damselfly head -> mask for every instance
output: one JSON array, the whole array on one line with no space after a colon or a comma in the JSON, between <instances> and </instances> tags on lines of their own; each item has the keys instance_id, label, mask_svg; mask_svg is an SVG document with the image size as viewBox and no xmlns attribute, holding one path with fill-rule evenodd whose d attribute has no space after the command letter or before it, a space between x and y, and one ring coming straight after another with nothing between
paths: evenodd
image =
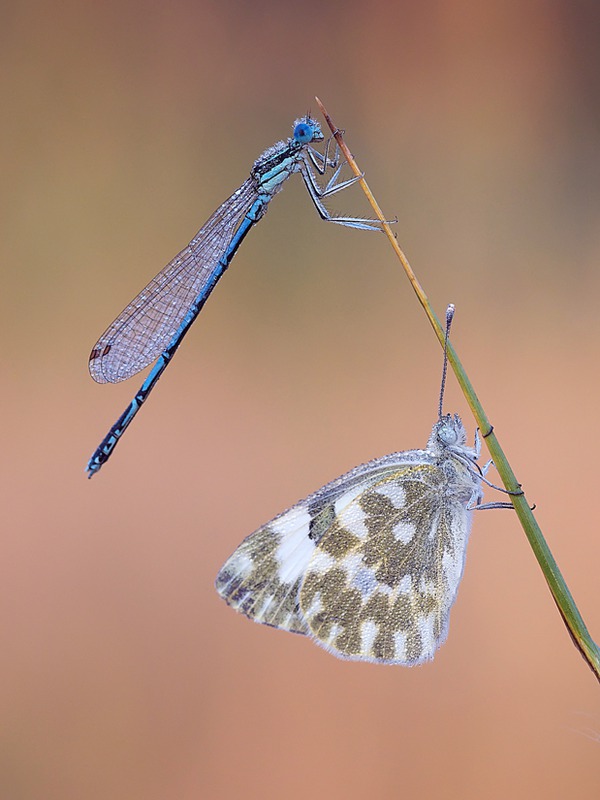
<instances>
[{"instance_id":1,"label":"damselfly head","mask_svg":"<svg viewBox=\"0 0 600 800\"><path fill-rule=\"evenodd\" d=\"M318 123L308 115L295 121L293 135L294 139L301 144L307 144L313 141L320 141L324 138L320 127Z\"/></svg>"}]
</instances>

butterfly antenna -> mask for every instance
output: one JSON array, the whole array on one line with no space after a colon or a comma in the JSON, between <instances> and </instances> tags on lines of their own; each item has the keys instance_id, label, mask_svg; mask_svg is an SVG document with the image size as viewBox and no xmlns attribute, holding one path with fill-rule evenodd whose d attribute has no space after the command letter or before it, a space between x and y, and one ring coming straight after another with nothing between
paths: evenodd
<instances>
[{"instance_id":1,"label":"butterfly antenna","mask_svg":"<svg viewBox=\"0 0 600 800\"><path fill-rule=\"evenodd\" d=\"M447 372L447 364L448 360L447 355L449 336L455 310L455 306L453 304L449 304L446 311L446 322L444 344L443 366L440 393L438 415L438 419L441 420L442 416L443 399L445 388Z\"/></svg>"}]
</instances>

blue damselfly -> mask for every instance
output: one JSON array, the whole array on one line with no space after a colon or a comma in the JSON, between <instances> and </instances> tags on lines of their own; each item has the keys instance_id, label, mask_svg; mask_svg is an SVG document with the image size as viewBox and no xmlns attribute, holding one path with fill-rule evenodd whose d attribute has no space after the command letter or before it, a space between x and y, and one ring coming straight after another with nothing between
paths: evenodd
<instances>
[{"instance_id":1,"label":"blue damselfly","mask_svg":"<svg viewBox=\"0 0 600 800\"><path fill-rule=\"evenodd\" d=\"M341 167L337 145L331 158L329 138L323 154L310 146L324 138L318 123L308 115L295 122L292 137L269 148L255 161L249 177L213 214L189 243L127 306L102 335L92 350L89 362L90 375L99 383L116 383L131 377L157 359L153 368L128 407L112 427L87 464L88 477L92 477L108 459L128 426L162 374L249 230L264 216L270 202L290 176L297 172L301 174L310 197L323 220L359 229L380 230L378 221L353 217L330 216L322 200L358 181L357 177L339 181ZM320 186L314 171L323 176L330 170L334 173L324 188Z\"/></svg>"}]
</instances>

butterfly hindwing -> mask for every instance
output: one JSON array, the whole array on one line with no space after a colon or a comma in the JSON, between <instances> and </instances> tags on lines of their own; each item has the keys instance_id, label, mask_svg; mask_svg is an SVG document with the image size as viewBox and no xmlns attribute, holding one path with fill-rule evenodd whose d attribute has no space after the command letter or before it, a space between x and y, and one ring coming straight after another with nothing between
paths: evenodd
<instances>
[{"instance_id":1,"label":"butterfly hindwing","mask_svg":"<svg viewBox=\"0 0 600 800\"><path fill-rule=\"evenodd\" d=\"M323 487L249 536L224 565L217 578L217 589L226 602L253 620L312 637L316 643L340 658L407 665L419 664L432 658L447 636L450 612L464 568L472 505L481 499L480 474L475 468L480 446L466 447L464 429L458 417L445 416L436 423L426 449L399 452L362 465Z\"/></svg>"},{"instance_id":2,"label":"butterfly hindwing","mask_svg":"<svg viewBox=\"0 0 600 800\"><path fill-rule=\"evenodd\" d=\"M317 643L340 657L389 663L416 664L429 659L446 638L449 614L463 570L468 534L468 514L463 506L436 502L445 476L437 466L430 464L404 466L357 493L353 491L338 500L335 520L313 554L300 590L300 608Z\"/></svg>"}]
</instances>

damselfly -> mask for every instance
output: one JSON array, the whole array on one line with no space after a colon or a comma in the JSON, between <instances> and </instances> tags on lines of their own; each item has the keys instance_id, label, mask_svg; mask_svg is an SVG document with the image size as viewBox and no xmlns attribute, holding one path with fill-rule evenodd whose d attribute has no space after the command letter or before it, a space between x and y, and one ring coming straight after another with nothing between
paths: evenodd
<instances>
[{"instance_id":1,"label":"damselfly","mask_svg":"<svg viewBox=\"0 0 600 800\"><path fill-rule=\"evenodd\" d=\"M90 375L99 383L116 383L131 377L157 359L155 365L129 405L110 430L87 464L88 477L92 477L109 458L122 436L162 374L220 278L229 265L246 234L265 215L269 203L292 174L299 172L321 219L357 229L380 230L378 221L353 217L330 216L322 200L357 182L358 177L339 181L341 167L337 145L332 158L329 154L331 139L326 143L323 155L310 145L324 138L318 123L308 115L295 121L292 138L269 147L255 162L249 177L213 214L189 243L127 306L102 335L92 350L89 362ZM331 169L334 173L324 188L320 186L313 169L322 175Z\"/></svg>"}]
</instances>

